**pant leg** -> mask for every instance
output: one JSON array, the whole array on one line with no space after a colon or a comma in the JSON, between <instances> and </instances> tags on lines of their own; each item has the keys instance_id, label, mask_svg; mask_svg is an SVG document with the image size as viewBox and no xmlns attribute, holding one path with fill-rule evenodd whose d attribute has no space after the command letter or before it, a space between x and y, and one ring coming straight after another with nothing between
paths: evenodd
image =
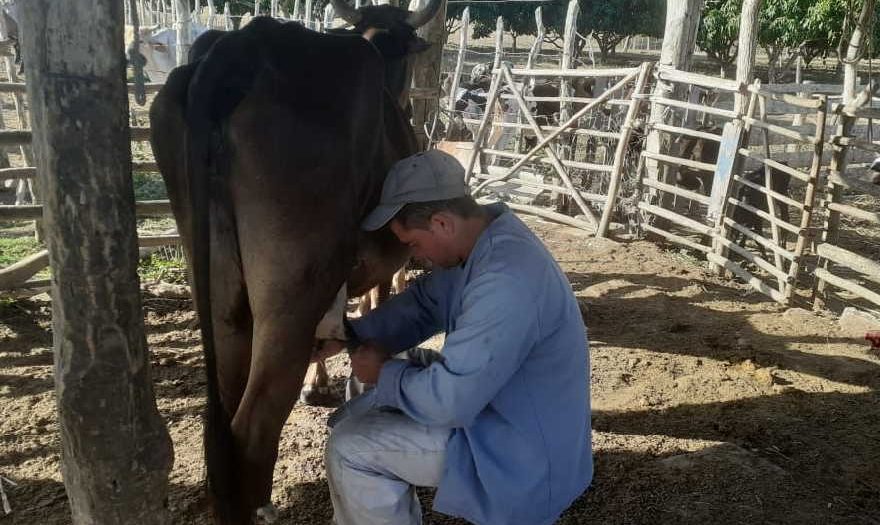
<instances>
[{"instance_id":1,"label":"pant leg","mask_svg":"<svg viewBox=\"0 0 880 525\"><path fill-rule=\"evenodd\" d=\"M414 486L438 486L442 476L447 445L451 430L422 425L399 413L374 409L364 414L345 418L333 428L325 450L325 463L336 525L421 525L421 509Z\"/></svg>"}]
</instances>

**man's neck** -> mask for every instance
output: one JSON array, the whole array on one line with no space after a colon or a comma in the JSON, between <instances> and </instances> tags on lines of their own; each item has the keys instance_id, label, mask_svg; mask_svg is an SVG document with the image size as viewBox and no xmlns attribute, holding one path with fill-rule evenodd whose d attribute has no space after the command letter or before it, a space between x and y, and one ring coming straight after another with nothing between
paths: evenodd
<instances>
[{"instance_id":1,"label":"man's neck","mask_svg":"<svg viewBox=\"0 0 880 525\"><path fill-rule=\"evenodd\" d=\"M484 213L477 217L463 219L460 225L462 229L461 244L459 248L459 256L462 262L466 261L483 232L486 230L493 219L488 213Z\"/></svg>"}]
</instances>

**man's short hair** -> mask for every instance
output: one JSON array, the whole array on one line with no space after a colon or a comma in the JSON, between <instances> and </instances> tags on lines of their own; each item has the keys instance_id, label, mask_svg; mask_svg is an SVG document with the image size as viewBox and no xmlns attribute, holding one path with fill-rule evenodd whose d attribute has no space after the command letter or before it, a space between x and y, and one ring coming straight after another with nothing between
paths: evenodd
<instances>
[{"instance_id":1,"label":"man's short hair","mask_svg":"<svg viewBox=\"0 0 880 525\"><path fill-rule=\"evenodd\" d=\"M410 203L406 205L396 214L395 219L407 229L427 229L433 215L440 212L449 212L466 219L480 216L486 212L470 195L457 198L424 202Z\"/></svg>"}]
</instances>

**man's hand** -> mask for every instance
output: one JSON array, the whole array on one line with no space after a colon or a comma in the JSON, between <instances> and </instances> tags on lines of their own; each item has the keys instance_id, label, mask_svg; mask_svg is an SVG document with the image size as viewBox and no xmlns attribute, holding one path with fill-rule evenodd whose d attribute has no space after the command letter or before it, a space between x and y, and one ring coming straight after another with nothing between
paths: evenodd
<instances>
[{"instance_id":1,"label":"man's hand","mask_svg":"<svg viewBox=\"0 0 880 525\"><path fill-rule=\"evenodd\" d=\"M374 384L378 382L379 374L383 365L390 357L388 353L384 350L375 342L367 342L351 354L351 364L354 375L362 382L366 384Z\"/></svg>"},{"instance_id":2,"label":"man's hand","mask_svg":"<svg viewBox=\"0 0 880 525\"><path fill-rule=\"evenodd\" d=\"M316 345L311 358L311 362L317 362L331 357L341 352L346 349L346 342L334 339L330 339L326 340L321 340L316 342Z\"/></svg>"}]
</instances>

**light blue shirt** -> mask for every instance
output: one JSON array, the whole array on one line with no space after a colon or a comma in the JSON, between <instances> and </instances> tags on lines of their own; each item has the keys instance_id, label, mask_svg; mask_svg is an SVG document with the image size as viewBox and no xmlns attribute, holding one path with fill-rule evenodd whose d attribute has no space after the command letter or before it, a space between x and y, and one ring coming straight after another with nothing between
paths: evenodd
<instances>
[{"instance_id":1,"label":"light blue shirt","mask_svg":"<svg viewBox=\"0 0 880 525\"><path fill-rule=\"evenodd\" d=\"M375 340L394 353L416 346L442 330L446 335L442 359L426 367L404 360L390 360L383 366L375 392L376 404L397 408L419 423L453 428L447 451L445 471L434 500L434 510L482 525L550 525L590 484L592 477L588 345L584 324L569 282L541 241L503 205L491 205L486 208L495 218L479 238L465 264L451 269L436 269L410 286L406 291L363 318L352 321L352 328L361 340Z\"/></svg>"}]
</instances>

